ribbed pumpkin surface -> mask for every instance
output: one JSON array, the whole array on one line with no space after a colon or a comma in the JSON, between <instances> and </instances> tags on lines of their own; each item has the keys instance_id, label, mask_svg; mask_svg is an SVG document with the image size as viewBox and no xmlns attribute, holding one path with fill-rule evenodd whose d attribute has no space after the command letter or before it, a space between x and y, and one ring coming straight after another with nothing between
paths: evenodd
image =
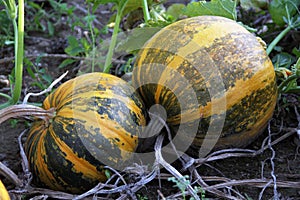
<instances>
[{"instance_id":1,"label":"ribbed pumpkin surface","mask_svg":"<svg viewBox=\"0 0 300 200\"><path fill-rule=\"evenodd\" d=\"M124 81L114 76L100 73L90 73L72 79L64 83L46 98L43 103L43 109L55 108L55 116L48 125L42 120L37 121L31 126L25 148L35 180L36 184L58 190L76 193L84 191L91 188L100 181L105 181L106 177L103 170L103 164L117 168L122 166L130 157L130 152L134 151L137 145L138 134L140 127L146 124L144 105L132 87Z\"/></svg>"},{"instance_id":2,"label":"ribbed pumpkin surface","mask_svg":"<svg viewBox=\"0 0 300 200\"><path fill-rule=\"evenodd\" d=\"M180 133L184 143L185 138L193 140L192 148L198 151L210 126L211 136L218 137L219 132L214 133L214 128L222 124L221 135L215 148L234 147L243 146L254 140L263 129L272 115L276 101L277 93L274 69L260 41L243 27L234 21L222 17L210 16L200 16L182 20L168 26L161 30L148 41L138 54L132 79L133 85L141 95L148 109L154 104L161 104L166 110L168 123L176 128L184 124L186 128ZM196 125L196 138L189 138L189 127Z\"/></svg>"}]
</instances>

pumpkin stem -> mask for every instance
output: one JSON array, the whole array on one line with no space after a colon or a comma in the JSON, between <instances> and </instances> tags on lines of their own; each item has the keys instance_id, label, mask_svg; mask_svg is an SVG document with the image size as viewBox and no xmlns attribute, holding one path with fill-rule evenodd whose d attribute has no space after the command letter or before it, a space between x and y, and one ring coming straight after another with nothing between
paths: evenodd
<instances>
[{"instance_id":1,"label":"pumpkin stem","mask_svg":"<svg viewBox=\"0 0 300 200\"><path fill-rule=\"evenodd\" d=\"M54 117L55 113L55 108L51 108L48 110L43 109L43 108L32 105L24 104L20 104L16 105L13 105L6 108L0 110L0 124L5 121L11 118L30 117L32 116L43 120L48 124L51 118L52 119Z\"/></svg>"}]
</instances>

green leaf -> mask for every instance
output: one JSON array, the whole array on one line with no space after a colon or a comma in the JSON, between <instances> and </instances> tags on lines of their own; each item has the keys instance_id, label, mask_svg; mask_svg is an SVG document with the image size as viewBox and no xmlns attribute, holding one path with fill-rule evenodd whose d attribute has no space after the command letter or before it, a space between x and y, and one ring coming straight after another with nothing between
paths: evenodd
<instances>
[{"instance_id":1,"label":"green leaf","mask_svg":"<svg viewBox=\"0 0 300 200\"><path fill-rule=\"evenodd\" d=\"M116 52L125 51L128 53L138 50L140 50L146 42L147 41L156 33L160 30L162 29L158 27L145 27L143 28L137 28L132 30L128 32L124 32L119 34L118 37L118 44L116 48Z\"/></svg>"},{"instance_id":2,"label":"green leaf","mask_svg":"<svg viewBox=\"0 0 300 200\"><path fill-rule=\"evenodd\" d=\"M119 1L120 0L89 0L86 2L90 3L97 4L101 5L100 4L115 3L117 4Z\"/></svg>"},{"instance_id":3,"label":"green leaf","mask_svg":"<svg viewBox=\"0 0 300 200\"><path fill-rule=\"evenodd\" d=\"M142 0L126 0L128 1L125 7L122 7L122 17L123 17L128 14L140 8L142 8L143 4L142 6ZM114 21L116 16L114 15L112 15L109 21ZM148 0L147 3L148 1L148 6L151 6L153 2L153 0ZM120 8L120 6L116 7L117 6L113 7L113 9Z\"/></svg>"},{"instance_id":4,"label":"green leaf","mask_svg":"<svg viewBox=\"0 0 300 200\"><path fill-rule=\"evenodd\" d=\"M13 33L12 28L12 24L10 19L5 10L6 9L4 9L0 11L0 22L1 26L0 27L0 31L1 35L7 34L5 35L11 35L12 37Z\"/></svg>"},{"instance_id":5,"label":"green leaf","mask_svg":"<svg viewBox=\"0 0 300 200\"><path fill-rule=\"evenodd\" d=\"M97 9L99 5L103 4L112 3L116 5L117 5L118 9L121 8L123 9L125 4L126 10L127 13L138 8L139 6L140 8L142 4L141 0L87 0L88 3L93 3L93 12Z\"/></svg>"},{"instance_id":6,"label":"green leaf","mask_svg":"<svg viewBox=\"0 0 300 200\"><path fill-rule=\"evenodd\" d=\"M93 14L101 4L105 4L110 3L118 4L118 0L86 0L87 3L92 3L93 5L92 10Z\"/></svg>"},{"instance_id":7,"label":"green leaf","mask_svg":"<svg viewBox=\"0 0 300 200\"><path fill-rule=\"evenodd\" d=\"M255 11L259 11L265 8L267 8L268 4L268 0L240 0L240 4L243 9L246 10L254 9Z\"/></svg>"},{"instance_id":8,"label":"green leaf","mask_svg":"<svg viewBox=\"0 0 300 200\"><path fill-rule=\"evenodd\" d=\"M85 52L89 52L92 47L91 45L86 38L81 38L80 41L82 48L84 51Z\"/></svg>"},{"instance_id":9,"label":"green leaf","mask_svg":"<svg viewBox=\"0 0 300 200\"><path fill-rule=\"evenodd\" d=\"M128 1L124 9L122 14L123 16L131 12L140 8L142 8L143 4L142 5L142 0L128 0ZM149 0L147 1L149 6L153 3L153 0Z\"/></svg>"},{"instance_id":10,"label":"green leaf","mask_svg":"<svg viewBox=\"0 0 300 200\"><path fill-rule=\"evenodd\" d=\"M184 7L185 9L185 5L183 4L175 3L173 4L169 7L168 8L166 12L166 14L170 15L175 19L177 19L182 15L183 11Z\"/></svg>"},{"instance_id":11,"label":"green leaf","mask_svg":"<svg viewBox=\"0 0 300 200\"><path fill-rule=\"evenodd\" d=\"M122 17L123 17L128 14L132 12L141 8L142 8L143 4L142 5L142 0L121 0L123 1L118 1L119 3L117 4L116 2L116 6L113 7L113 11L114 9L118 9L122 10ZM154 2L154 0L147 0L148 6L150 7ZM110 21L114 21L116 16L114 15L112 15L110 19Z\"/></svg>"},{"instance_id":12,"label":"green leaf","mask_svg":"<svg viewBox=\"0 0 300 200\"><path fill-rule=\"evenodd\" d=\"M2 1L4 4L6 8L8 16L9 16L11 20L15 20L17 16L17 6L14 0L2 0Z\"/></svg>"},{"instance_id":13,"label":"green leaf","mask_svg":"<svg viewBox=\"0 0 300 200\"><path fill-rule=\"evenodd\" d=\"M63 68L77 61L73 59L66 59L58 66L59 70L61 68Z\"/></svg>"},{"instance_id":14,"label":"green leaf","mask_svg":"<svg viewBox=\"0 0 300 200\"><path fill-rule=\"evenodd\" d=\"M300 47L298 50L295 46L292 51L293 54L296 55L297 58L300 58Z\"/></svg>"},{"instance_id":15,"label":"green leaf","mask_svg":"<svg viewBox=\"0 0 300 200\"><path fill-rule=\"evenodd\" d=\"M26 69L27 71L27 72L32 79L36 79L35 73L33 71L29 65Z\"/></svg>"},{"instance_id":16,"label":"green leaf","mask_svg":"<svg viewBox=\"0 0 300 200\"><path fill-rule=\"evenodd\" d=\"M38 4L31 1L27 2L28 6L37 10L42 10L43 8Z\"/></svg>"},{"instance_id":17,"label":"green leaf","mask_svg":"<svg viewBox=\"0 0 300 200\"><path fill-rule=\"evenodd\" d=\"M19 121L18 119L10 119L9 121L12 128L16 128L17 124Z\"/></svg>"},{"instance_id":18,"label":"green leaf","mask_svg":"<svg viewBox=\"0 0 300 200\"><path fill-rule=\"evenodd\" d=\"M203 1L189 3L185 8L183 13L189 17L191 17L203 15L209 15L222 16L231 19L235 20L237 19L236 6L236 1L230 0L212 0L209 2L202 0Z\"/></svg>"},{"instance_id":19,"label":"green leaf","mask_svg":"<svg viewBox=\"0 0 300 200\"><path fill-rule=\"evenodd\" d=\"M80 53L84 52L84 50L80 45L76 37L72 36L69 36L68 39L68 43L69 45L66 49L65 47L65 52L69 55L73 56L77 56Z\"/></svg>"},{"instance_id":20,"label":"green leaf","mask_svg":"<svg viewBox=\"0 0 300 200\"><path fill-rule=\"evenodd\" d=\"M43 80L44 80L49 84L51 84L53 81L53 79L51 75L44 73L42 76Z\"/></svg>"},{"instance_id":21,"label":"green leaf","mask_svg":"<svg viewBox=\"0 0 300 200\"><path fill-rule=\"evenodd\" d=\"M96 18L96 16L94 15L90 15L86 16L82 19L88 23L92 23Z\"/></svg>"},{"instance_id":22,"label":"green leaf","mask_svg":"<svg viewBox=\"0 0 300 200\"><path fill-rule=\"evenodd\" d=\"M111 172L109 170L105 169L104 171L107 178L109 179L111 176Z\"/></svg>"},{"instance_id":23,"label":"green leaf","mask_svg":"<svg viewBox=\"0 0 300 200\"><path fill-rule=\"evenodd\" d=\"M286 23L284 19L284 18L288 19L288 18L293 16L297 13L297 9L300 4L300 0L272 0L269 5L268 9L275 24L279 25L280 26L284 26ZM299 13L299 10L298 11Z\"/></svg>"},{"instance_id":24,"label":"green leaf","mask_svg":"<svg viewBox=\"0 0 300 200\"><path fill-rule=\"evenodd\" d=\"M54 34L55 29L53 23L52 23L49 21L47 21L47 25L49 34L51 36L55 35Z\"/></svg>"},{"instance_id":25,"label":"green leaf","mask_svg":"<svg viewBox=\"0 0 300 200\"><path fill-rule=\"evenodd\" d=\"M291 65L294 61L295 63L295 58L291 55L290 54L285 52L282 52L276 55L272 58L272 62L274 63L275 68L290 68Z\"/></svg>"}]
</instances>

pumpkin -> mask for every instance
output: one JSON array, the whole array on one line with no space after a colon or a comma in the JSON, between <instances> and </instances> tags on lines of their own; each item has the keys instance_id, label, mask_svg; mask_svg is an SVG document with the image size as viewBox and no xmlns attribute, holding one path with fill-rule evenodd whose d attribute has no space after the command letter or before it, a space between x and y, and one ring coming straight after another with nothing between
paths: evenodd
<instances>
[{"instance_id":1,"label":"pumpkin","mask_svg":"<svg viewBox=\"0 0 300 200\"><path fill-rule=\"evenodd\" d=\"M0 181L0 200L10 200L10 197L6 189L1 180Z\"/></svg>"},{"instance_id":2,"label":"pumpkin","mask_svg":"<svg viewBox=\"0 0 300 200\"><path fill-rule=\"evenodd\" d=\"M213 148L218 149L230 147L242 147L253 141L262 131L271 117L276 103L277 90L273 65L266 53L262 40L256 37L235 21L226 18L214 16L199 16L181 20L170 25L157 32L139 51L135 64L132 79L132 83L139 93L148 109L155 104L161 105L167 113L166 122L175 130L173 141L180 150L189 152L190 154L200 156Z\"/></svg>"},{"instance_id":3,"label":"pumpkin","mask_svg":"<svg viewBox=\"0 0 300 200\"><path fill-rule=\"evenodd\" d=\"M104 165L108 165L116 169L120 169L130 160L132 151L134 152L138 142L138 135L141 130L141 126L146 125L146 111L144 105L139 96L129 84L121 79L112 75L101 73L90 73L79 76L64 83L60 86L44 100L43 107L45 110L54 109L53 113L54 117L48 121L42 120L36 120L29 131L28 137L25 143L25 149L30 165L30 169L33 174L35 184L43 187L73 193L79 193L88 190L97 184L106 180Z\"/></svg>"}]
</instances>

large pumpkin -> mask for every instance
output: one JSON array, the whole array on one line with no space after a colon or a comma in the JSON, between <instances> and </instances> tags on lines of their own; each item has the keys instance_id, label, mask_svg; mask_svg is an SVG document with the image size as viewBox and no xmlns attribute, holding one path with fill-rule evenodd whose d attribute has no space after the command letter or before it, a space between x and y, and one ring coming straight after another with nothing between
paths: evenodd
<instances>
[{"instance_id":1,"label":"large pumpkin","mask_svg":"<svg viewBox=\"0 0 300 200\"><path fill-rule=\"evenodd\" d=\"M167 113L167 122L178 132L174 141L179 149L185 151L189 146L184 143L191 143L190 153L197 155L201 146L209 150L213 147L216 149L230 147L239 147L247 145L259 135L271 117L276 103L277 93L274 69L272 63L266 53L262 41L249 32L242 26L234 21L226 18L214 16L200 16L182 20L165 27L151 38L140 51L137 57L133 74L132 83L142 97L148 109L155 104L159 104L164 107ZM206 149L201 153L207 153Z\"/></svg>"},{"instance_id":2,"label":"large pumpkin","mask_svg":"<svg viewBox=\"0 0 300 200\"><path fill-rule=\"evenodd\" d=\"M35 121L30 129L28 138L25 145L25 149L28 157L35 184L48 187L52 189L76 193L82 192L89 189L94 186L99 182L107 180L103 167L104 165L108 165L116 169L120 169L130 158L130 153L135 151L138 140L138 134L141 129L146 123L146 112L143 104L140 100L139 96L129 84L121 79L111 75L100 73L90 73L72 79L64 83L46 98L43 103L43 108L47 110L54 107L54 116L48 123L42 120Z\"/></svg>"}]
</instances>

